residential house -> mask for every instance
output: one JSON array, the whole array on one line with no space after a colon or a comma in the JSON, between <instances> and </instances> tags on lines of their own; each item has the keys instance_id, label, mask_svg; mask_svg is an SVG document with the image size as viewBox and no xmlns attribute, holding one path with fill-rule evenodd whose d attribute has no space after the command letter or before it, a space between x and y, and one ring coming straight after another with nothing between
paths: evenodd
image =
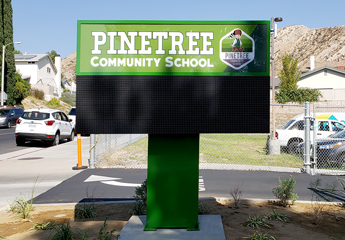
<instances>
[{"instance_id":1,"label":"residential house","mask_svg":"<svg viewBox=\"0 0 345 240\"><path fill-rule=\"evenodd\" d=\"M302 74L297 84L299 88L313 88L319 90L323 96L320 100L335 101L345 101L345 73L344 66L340 66L336 68L327 66L324 66L319 68L313 69L309 71Z\"/></svg>"},{"instance_id":2,"label":"residential house","mask_svg":"<svg viewBox=\"0 0 345 240\"><path fill-rule=\"evenodd\" d=\"M23 54L15 54L15 63L17 71L21 74L23 79L30 83L32 89L37 89L45 91L45 99L49 100L55 97L60 99L61 95L61 58L58 54L55 58L55 65L54 63L49 55L50 54Z\"/></svg>"}]
</instances>

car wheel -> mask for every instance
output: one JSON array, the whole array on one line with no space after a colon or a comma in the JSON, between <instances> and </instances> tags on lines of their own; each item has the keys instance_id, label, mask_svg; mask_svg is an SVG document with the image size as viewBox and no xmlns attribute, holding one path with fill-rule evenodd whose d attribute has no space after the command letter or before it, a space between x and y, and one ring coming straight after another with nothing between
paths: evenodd
<instances>
[{"instance_id":1,"label":"car wheel","mask_svg":"<svg viewBox=\"0 0 345 240\"><path fill-rule=\"evenodd\" d=\"M70 138L68 138L68 141L73 141L74 139L75 133L74 129L71 131Z\"/></svg>"},{"instance_id":2,"label":"car wheel","mask_svg":"<svg viewBox=\"0 0 345 240\"><path fill-rule=\"evenodd\" d=\"M293 141L289 143L288 148L290 154L295 155L299 155L299 146L300 142L298 141Z\"/></svg>"},{"instance_id":3,"label":"car wheel","mask_svg":"<svg viewBox=\"0 0 345 240\"><path fill-rule=\"evenodd\" d=\"M12 126L11 121L8 121L7 126L9 128L13 127Z\"/></svg>"},{"instance_id":4,"label":"car wheel","mask_svg":"<svg viewBox=\"0 0 345 240\"><path fill-rule=\"evenodd\" d=\"M337 167L340 168L345 168L345 154L343 154L336 160L338 160Z\"/></svg>"},{"instance_id":5,"label":"car wheel","mask_svg":"<svg viewBox=\"0 0 345 240\"><path fill-rule=\"evenodd\" d=\"M25 139L21 138L16 138L16 142L17 146L21 146L25 145Z\"/></svg>"},{"instance_id":6,"label":"car wheel","mask_svg":"<svg viewBox=\"0 0 345 240\"><path fill-rule=\"evenodd\" d=\"M55 138L51 143L51 145L54 146L55 144L55 146L59 144L60 140L60 134L58 133L55 134Z\"/></svg>"}]
</instances>

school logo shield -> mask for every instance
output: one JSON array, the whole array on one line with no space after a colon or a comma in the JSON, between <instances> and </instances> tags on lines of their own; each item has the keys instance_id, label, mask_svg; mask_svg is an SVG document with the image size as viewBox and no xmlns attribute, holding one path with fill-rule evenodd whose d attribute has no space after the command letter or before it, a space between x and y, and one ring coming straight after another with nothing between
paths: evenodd
<instances>
[{"instance_id":1,"label":"school logo shield","mask_svg":"<svg viewBox=\"0 0 345 240\"><path fill-rule=\"evenodd\" d=\"M255 54L255 43L253 39L247 34L242 30L237 28L233 30L224 36L220 41L220 60L229 66L237 70L245 66L254 60Z\"/></svg>"}]
</instances>

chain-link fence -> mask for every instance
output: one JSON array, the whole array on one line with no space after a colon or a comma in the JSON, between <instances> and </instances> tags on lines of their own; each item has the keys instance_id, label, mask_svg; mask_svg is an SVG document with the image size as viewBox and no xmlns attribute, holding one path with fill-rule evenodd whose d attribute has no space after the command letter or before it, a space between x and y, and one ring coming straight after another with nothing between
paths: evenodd
<instances>
[{"instance_id":1,"label":"chain-link fence","mask_svg":"<svg viewBox=\"0 0 345 240\"><path fill-rule=\"evenodd\" d=\"M345 106L314 106L314 121L312 125L315 131L311 131L313 135L312 139L311 160L312 161L315 173L324 174L336 174L345 175Z\"/></svg>"},{"instance_id":2,"label":"chain-link fence","mask_svg":"<svg viewBox=\"0 0 345 240\"><path fill-rule=\"evenodd\" d=\"M252 170L280 171L293 172L300 172L304 170L303 148L304 134L304 105L296 104L271 104L271 131L275 128L277 133L277 137L280 143L280 150L279 154L268 154L268 142L273 133L251 134L201 134L200 136L199 165L200 169L219 169ZM97 139L95 149L96 156L95 163L95 168L147 168L148 140L148 136L144 134L139 135L131 134L125 135L109 134L96 136ZM333 126L341 124L345 125L345 115L343 119L333 119L338 117L332 112L345 113L345 106L333 106L329 103L323 103L323 105L312 105L311 112L318 113L318 120L324 120L326 118L331 127L329 130L335 130ZM319 173L331 174L335 171L341 171L345 169L339 169L339 165L335 166L330 160L322 160L321 156L311 160L314 172ZM335 131L323 131L324 135L331 134ZM323 135L316 135L317 141ZM323 152L318 147L316 151ZM276 121L272 121L273 115ZM322 131L315 131L318 134Z\"/></svg>"}]
</instances>

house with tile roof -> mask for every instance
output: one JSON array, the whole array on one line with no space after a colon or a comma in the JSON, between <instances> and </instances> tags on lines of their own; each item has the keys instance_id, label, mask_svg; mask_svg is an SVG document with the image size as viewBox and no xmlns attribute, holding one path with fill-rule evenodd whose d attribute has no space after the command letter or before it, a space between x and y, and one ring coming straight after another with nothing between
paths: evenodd
<instances>
[{"instance_id":1,"label":"house with tile roof","mask_svg":"<svg viewBox=\"0 0 345 240\"><path fill-rule=\"evenodd\" d=\"M337 68L326 66L321 67L317 68L302 74L297 84L299 88L313 88L319 90L323 96L320 100L334 101L339 101L337 100L345 101L345 71L343 66Z\"/></svg>"},{"instance_id":2,"label":"house with tile roof","mask_svg":"<svg viewBox=\"0 0 345 240\"><path fill-rule=\"evenodd\" d=\"M45 99L49 100L55 97L60 99L61 95L61 58L58 54L55 58L55 65L54 63L49 55L50 54L23 54L15 54L15 60L16 70L21 74L23 79L30 83L32 89L37 89L45 91Z\"/></svg>"}]
</instances>

